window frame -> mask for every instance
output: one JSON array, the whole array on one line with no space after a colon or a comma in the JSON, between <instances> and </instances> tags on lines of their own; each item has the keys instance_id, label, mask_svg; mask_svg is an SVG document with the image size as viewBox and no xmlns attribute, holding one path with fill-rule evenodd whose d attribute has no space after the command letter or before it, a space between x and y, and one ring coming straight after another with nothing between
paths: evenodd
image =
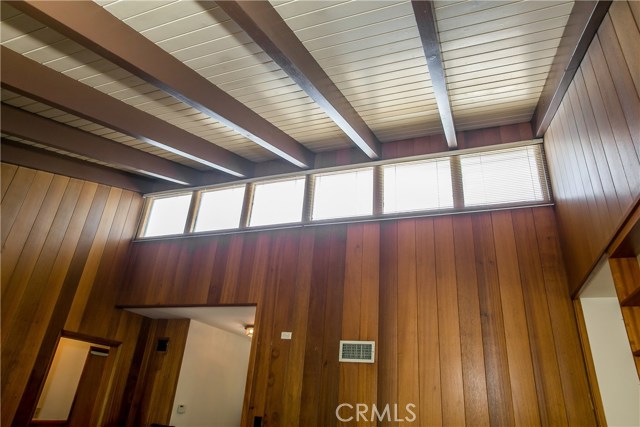
<instances>
[{"instance_id":1,"label":"window frame","mask_svg":"<svg viewBox=\"0 0 640 427\"><path fill-rule=\"evenodd\" d=\"M456 189L453 182L453 171L454 167L453 162L453 158L458 156L442 156L435 158L402 162L391 163L381 166L383 176L382 179L382 187L380 191L382 199L382 208L381 215L387 217L402 214L406 214L430 212L445 212L456 208ZM387 212L386 213L384 203L386 194L385 189L385 184L384 169L393 166L401 166L425 164L435 163L437 168L437 164L440 160L445 158L449 160L448 164L449 174L449 182L452 196L451 201L451 207L425 208L420 208L408 210L398 210ZM426 193L426 190L421 193Z\"/></svg>"},{"instance_id":2,"label":"window frame","mask_svg":"<svg viewBox=\"0 0 640 427\"><path fill-rule=\"evenodd\" d=\"M141 241L180 238L192 236L231 234L276 229L303 227L330 224L391 220L405 218L425 217L456 213L462 213L539 206L548 206L554 204L547 163L542 139L529 140L475 148L413 156L399 159L391 159L282 174L265 177L259 177L227 182L213 185L147 194L143 195L144 202L134 240ZM480 153L488 153L535 146L540 154L540 182L545 200L539 201L526 201L474 206L465 206L460 161L461 156ZM452 177L453 208L403 211L383 213L384 190L383 167L389 165L399 165L445 158L449 158L450 173ZM373 167L373 177L372 214L367 215L312 220L313 207L315 195L315 177L323 175L356 171ZM301 220L296 222L253 226L248 226L253 204L255 186L264 183L295 179L304 176L305 182ZM194 231L196 218L200 203L202 193L213 190L241 186L245 186L240 222L237 228L216 230ZM142 236L147 227L151 207L155 199L182 195L187 193L192 193L191 201L183 233L148 237ZM453 176L460 176L459 183Z\"/></svg>"},{"instance_id":3,"label":"window frame","mask_svg":"<svg viewBox=\"0 0 640 427\"><path fill-rule=\"evenodd\" d=\"M270 228L281 228L293 224L298 224L304 221L305 217L305 204L307 197L307 189L310 176L308 175L303 176L299 174L290 176L261 180L250 183L251 189L251 194L249 204L248 206L243 206L243 210L246 215L246 220L243 228L247 230L252 230ZM267 184L290 181L296 180L301 178L305 179L302 197L302 202L300 220L292 222L284 222L269 224L251 225L251 220L255 201L256 187L263 184Z\"/></svg>"},{"instance_id":4,"label":"window frame","mask_svg":"<svg viewBox=\"0 0 640 427\"><path fill-rule=\"evenodd\" d=\"M241 227L243 217L245 200L247 195L248 188L248 184L238 184L234 185L218 186L217 187L202 189L193 192L195 199L192 204L192 215L188 218L190 222L188 225L189 229L185 229L185 234L192 234L197 235L228 231L229 230L235 230ZM240 216L238 220L238 226L229 228L210 230L203 230L197 231L195 230L202 202L202 196L206 193L225 190L226 189L230 189L239 188L244 187L243 199L240 208Z\"/></svg>"},{"instance_id":5,"label":"window frame","mask_svg":"<svg viewBox=\"0 0 640 427\"><path fill-rule=\"evenodd\" d=\"M136 235L136 239L145 240L172 238L186 234L191 227L190 223L192 220L192 210L196 196L195 192L191 192L191 196L190 203L185 220L185 224L182 233L167 234L155 236L144 236L147 230L149 223L152 208L154 200L164 199L186 195L187 192L183 191L171 191L173 192L162 193L154 197L148 197L144 196L144 203L137 229Z\"/></svg>"},{"instance_id":6,"label":"window frame","mask_svg":"<svg viewBox=\"0 0 640 427\"><path fill-rule=\"evenodd\" d=\"M363 219L371 218L376 216L376 200L375 193L377 192L376 187L376 176L379 172L379 165L368 166L370 165L363 166L359 166L346 169L323 172L318 172L311 174L311 179L313 182L313 192L309 195L310 201L309 222L315 224L340 222L348 222ZM317 176L322 176L344 174L352 172L356 172L366 169L372 169L372 199L371 214L343 216L318 219L313 219L313 213L315 205L316 183Z\"/></svg>"}]
</instances>

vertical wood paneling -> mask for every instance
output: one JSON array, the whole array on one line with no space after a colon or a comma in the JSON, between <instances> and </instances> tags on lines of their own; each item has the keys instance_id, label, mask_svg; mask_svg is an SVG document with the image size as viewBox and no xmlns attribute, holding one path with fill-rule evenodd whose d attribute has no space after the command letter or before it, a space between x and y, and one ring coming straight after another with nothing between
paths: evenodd
<instances>
[{"instance_id":1,"label":"vertical wood paneling","mask_svg":"<svg viewBox=\"0 0 640 427\"><path fill-rule=\"evenodd\" d=\"M39 285L45 281L51 264L55 257L55 253L65 232L66 227L75 206L81 184L71 183L57 211L54 221L46 228L39 227L38 233L34 229L30 234L31 245L27 244L24 256L20 257L14 270L4 262L2 267L3 281L7 285L6 292L3 293L2 298L5 304L5 308L2 312L2 323L5 328L9 328L18 308L21 297L28 292L29 283ZM57 226L48 233L44 232L53 224ZM5 260L3 252L3 261Z\"/></svg>"},{"instance_id":2,"label":"vertical wood paneling","mask_svg":"<svg viewBox=\"0 0 640 427\"><path fill-rule=\"evenodd\" d=\"M2 270L7 270L11 273L15 265L30 234L31 229L43 203L46 197L47 191L53 179L53 174L42 172L37 172L31 185L24 195L24 199L21 201L19 210L15 211L15 220L7 224L2 224L2 251L3 255L2 260ZM8 212L9 218L11 218L12 212ZM2 218L5 219L5 213L3 212ZM5 275L3 283L7 280Z\"/></svg>"},{"instance_id":3,"label":"vertical wood paneling","mask_svg":"<svg viewBox=\"0 0 640 427\"><path fill-rule=\"evenodd\" d=\"M559 244L555 230L555 219L551 211L533 211L533 216L549 309L561 378L564 397L565 402L575 402L571 405L566 405L567 416L569 425L596 425L593 415L586 368L582 360L577 360L571 353L571 348L577 348L580 344L575 313L569 297L568 290L563 286L566 281L563 265L555 262L561 255Z\"/></svg>"},{"instance_id":4,"label":"vertical wood paneling","mask_svg":"<svg viewBox=\"0 0 640 427\"><path fill-rule=\"evenodd\" d=\"M633 81L634 77L625 59L625 53L618 42L618 38L610 16L606 16L602 23L598 34L601 45L607 46L604 55L609 68L617 70L618 73L613 81L630 133L630 135L634 142L636 151L640 156L640 122L637 120L640 115L640 103L638 100L638 86L636 86L636 91L627 90L634 85ZM615 14L620 7L624 7L624 3L620 3L613 8L611 8L611 12ZM620 18L625 19L627 15L623 14L615 20L618 21ZM638 55L637 50L633 50L630 55ZM628 23L626 26L631 27Z\"/></svg>"},{"instance_id":5,"label":"vertical wood paneling","mask_svg":"<svg viewBox=\"0 0 640 427\"><path fill-rule=\"evenodd\" d=\"M323 364L319 403L320 409L319 425L332 425L336 423L335 409L338 405L339 391L335 385L339 383L339 365L335 350L339 348L339 342L341 338L343 302L344 297L343 288L345 268L346 238L346 227L340 227L335 230L331 239L328 282L324 285L327 291L325 310L325 328L322 364Z\"/></svg>"},{"instance_id":6,"label":"vertical wood paneling","mask_svg":"<svg viewBox=\"0 0 640 427\"><path fill-rule=\"evenodd\" d=\"M2 211L0 232L2 237L2 248L4 251L4 246L6 239L21 208L26 195L32 184L37 174L36 170L25 168L18 168L10 185L3 195L2 204L3 208ZM3 168L5 167L3 163Z\"/></svg>"},{"instance_id":7,"label":"vertical wood paneling","mask_svg":"<svg viewBox=\"0 0 640 427\"><path fill-rule=\"evenodd\" d=\"M465 402L463 383L460 334L460 324L458 304L452 217L439 217L434 220L436 255L436 270L439 336L441 381L443 425L465 425Z\"/></svg>"},{"instance_id":8,"label":"vertical wood paneling","mask_svg":"<svg viewBox=\"0 0 640 427\"><path fill-rule=\"evenodd\" d=\"M306 343L301 400L300 425L312 425L319 417L320 384L322 373L322 357L324 329L324 316L326 301L326 287L328 272L324 266L328 265L331 245L330 235L318 232L314 244L311 283L308 311L308 326L306 336Z\"/></svg>"},{"instance_id":9,"label":"vertical wood paneling","mask_svg":"<svg viewBox=\"0 0 640 427\"><path fill-rule=\"evenodd\" d=\"M18 169L19 166L2 163L0 168L1 174L0 182L1 190L1 198L3 199Z\"/></svg>"},{"instance_id":10,"label":"vertical wood paneling","mask_svg":"<svg viewBox=\"0 0 640 427\"><path fill-rule=\"evenodd\" d=\"M557 357L557 350L555 346L547 296L544 290L544 281L532 213L528 210L513 211L513 222L524 297L528 324L541 420L543 425L568 425Z\"/></svg>"},{"instance_id":11,"label":"vertical wood paneling","mask_svg":"<svg viewBox=\"0 0 640 427\"><path fill-rule=\"evenodd\" d=\"M293 427L297 426L301 410L302 379L303 379L305 349L308 320L309 299L311 290L312 264L314 249L314 231L308 231L300 238L298 261L296 268L295 289L294 299L292 303L292 323L291 330L295 338L291 343L290 355L285 377L285 381L283 397L283 425Z\"/></svg>"},{"instance_id":12,"label":"vertical wood paneling","mask_svg":"<svg viewBox=\"0 0 640 427\"><path fill-rule=\"evenodd\" d=\"M624 53L628 66L632 73L636 93L640 93L640 76L637 71L640 69L640 55L637 49L637 43L640 26L638 19L638 8L633 1L622 2L616 2L610 9L609 15L611 16L621 48Z\"/></svg>"},{"instance_id":13,"label":"vertical wood paneling","mask_svg":"<svg viewBox=\"0 0 640 427\"><path fill-rule=\"evenodd\" d=\"M358 340L360 336L360 327L362 292L363 258L363 242L364 226L360 224L349 228L347 232L347 244L345 266L344 297L342 318L343 318L341 337L346 340ZM355 406L359 402L358 397L359 371L357 364L342 363L340 367L339 403L348 403ZM340 422L339 425L357 425L357 420L350 422Z\"/></svg>"},{"instance_id":14,"label":"vertical wood paneling","mask_svg":"<svg viewBox=\"0 0 640 427\"><path fill-rule=\"evenodd\" d=\"M359 340L378 342L379 306L379 288L380 232L379 225L374 223L363 224L363 239L362 243L363 249L362 277L360 311L360 325ZM367 402L371 404L377 401L378 385L378 364L359 364L358 369L358 402ZM375 426L376 422L370 418L361 420L356 424L360 426ZM345 305L347 301L346 295L344 301Z\"/></svg>"},{"instance_id":15,"label":"vertical wood paneling","mask_svg":"<svg viewBox=\"0 0 640 427\"><path fill-rule=\"evenodd\" d=\"M141 321L138 316L114 310L113 304L174 304L179 286L187 303L257 303L255 355L251 363L244 425L253 425L253 416L264 416L265 425L339 425L334 412L340 402L355 404L368 404L367 419L354 420L347 425L394 425L394 405L398 405L398 418L409 417L405 404L415 403L416 425L554 424L593 425L586 389L586 375L581 356L551 209L547 208L334 226L230 236L136 243L129 249L142 199L126 191L53 176L41 196L39 207L28 235L14 240L24 242L9 281L3 284L18 306L7 308L3 299L3 313L14 313L3 327L3 423L10 424L17 407L25 408L23 392L39 385L60 328L121 341L103 422L114 425L129 417L129 425L168 421L180 354L163 364L148 351L140 365L133 364ZM372 365L338 364L338 339L372 339L377 343L377 362ZM32 189L37 175L16 170L6 193L5 201L15 185ZM389 402L390 418L371 421L373 403L381 410ZM144 377L135 389L126 384L130 366ZM164 326L157 322L145 336L147 348ZM293 331L292 341L280 341L280 331ZM33 312L41 313L40 328L34 327ZM13 341L33 343L25 346L10 345ZM124 273L124 257L132 263Z\"/></svg>"},{"instance_id":16,"label":"vertical wood paneling","mask_svg":"<svg viewBox=\"0 0 640 427\"><path fill-rule=\"evenodd\" d=\"M270 361L269 371L270 375L269 388L267 392L266 412L269 425L280 425L285 423L284 410L284 391L286 375L289 364L291 340L281 340L279 333L285 331L292 331L293 307L295 288L288 284L296 283L296 272L298 249L298 240L288 236L281 245L276 245L279 249L277 256L273 261L274 268L273 273L274 277L273 284L276 295L275 313L273 327L274 332L271 344ZM274 372L281 372L281 375L273 375Z\"/></svg>"},{"instance_id":17,"label":"vertical wood paneling","mask_svg":"<svg viewBox=\"0 0 640 427\"><path fill-rule=\"evenodd\" d=\"M119 282L112 280L124 271L126 254L140 208L140 196L130 192L56 175L3 164L3 190L2 213L4 245L2 249L3 277L2 320L2 425L25 425L29 420L62 329L122 342L117 351L119 355L110 366L114 366L113 374L98 386L102 396L109 390L105 406L119 412L127 375L140 325L139 316L114 310ZM80 313L87 311L86 305L101 309L99 319L81 320ZM98 424L99 408L91 411L92 423ZM85 296L95 294L99 302ZM107 328L98 328L99 323Z\"/></svg>"},{"instance_id":18,"label":"vertical wood paneling","mask_svg":"<svg viewBox=\"0 0 640 427\"><path fill-rule=\"evenodd\" d=\"M514 425L523 426L540 425L540 418L538 406L530 403L537 400L536 391L536 384L533 370L531 349L525 309L519 264L517 257L515 238L512 222L511 213L507 211L500 211L491 213L492 220L501 300L502 304L503 317L508 320L504 322L504 328L514 413Z\"/></svg>"},{"instance_id":19,"label":"vertical wood paneling","mask_svg":"<svg viewBox=\"0 0 640 427\"><path fill-rule=\"evenodd\" d=\"M465 417L468 424L479 426L490 424L489 411L487 399L487 387L484 356L481 316L475 255L475 251L471 217L466 216L454 222L455 255L456 271L458 286L458 303L460 312L461 334L461 343L463 374L465 395Z\"/></svg>"},{"instance_id":20,"label":"vertical wood paneling","mask_svg":"<svg viewBox=\"0 0 640 427\"><path fill-rule=\"evenodd\" d=\"M439 326L438 315L438 299L436 275L435 235L433 218L416 219L416 253L418 292L418 354L419 364L417 373L420 384L420 396L421 420L424 425L437 426L442 424L443 417L441 383Z\"/></svg>"},{"instance_id":21,"label":"vertical wood paneling","mask_svg":"<svg viewBox=\"0 0 640 427\"><path fill-rule=\"evenodd\" d=\"M263 232L236 236L238 248L231 256L229 236L133 243L131 262L154 255L160 274L146 270L147 279L136 269L148 269L144 262L132 265L120 303L137 305L154 304L159 300L148 293L152 280L165 280L162 273L197 289L183 289L191 295L201 295L191 303L206 304L212 290L229 277L236 278L223 286L238 286L231 304L257 302L255 357L251 362L243 425L252 425L254 416L263 416L264 425L381 425L396 425L394 409L397 404L399 421L411 416L405 404L415 403L416 425L592 425L594 421L585 390L586 376L556 234L552 207L484 213ZM338 364L338 339L376 340L376 364ZM206 255L188 268L165 268L176 242ZM339 413L350 421L341 424L334 413L339 403L351 404ZM367 405L368 411L358 421L356 404ZM292 341L280 341L280 331L293 331ZM175 277L182 272L192 278L203 277L201 282ZM251 278L248 290L239 282ZM381 420L371 410L375 403ZM224 271L227 265L238 274ZM382 411L390 404L388 416Z\"/></svg>"},{"instance_id":22,"label":"vertical wood paneling","mask_svg":"<svg viewBox=\"0 0 640 427\"><path fill-rule=\"evenodd\" d=\"M398 392L398 380L397 376L398 358L398 291L397 274L398 254L398 226L396 222L381 224L381 246L384 241L385 249L380 251L380 307L379 340L377 352L379 368L379 378L377 403L383 408L388 404L392 405L397 402ZM380 425L387 426L390 420L386 419Z\"/></svg>"},{"instance_id":23,"label":"vertical wood paneling","mask_svg":"<svg viewBox=\"0 0 640 427\"><path fill-rule=\"evenodd\" d=\"M173 407L173 402L190 323L190 319L159 319L153 321L154 325L147 337L145 352L145 361L146 369L144 373L144 380L139 383L141 390L140 400L135 403L139 410L131 412L132 417L127 425L149 425L156 423L167 425L169 424ZM169 341L166 352L159 352L155 350L159 338L168 339Z\"/></svg>"},{"instance_id":24,"label":"vertical wood paneling","mask_svg":"<svg viewBox=\"0 0 640 427\"><path fill-rule=\"evenodd\" d=\"M638 10L633 2L619 1L612 4L582 62L545 136L545 144L553 189L557 204L558 228L562 243L571 293L576 292L600 258L606 247L640 195L640 70L640 54L637 48L640 32L633 10Z\"/></svg>"},{"instance_id":25,"label":"vertical wood paneling","mask_svg":"<svg viewBox=\"0 0 640 427\"><path fill-rule=\"evenodd\" d=\"M601 43L600 44L600 37L594 39L589 50L590 51L589 58L593 67L606 113L610 124L614 139L617 145L622 160L625 173L633 197L640 186L640 174L636 173L640 165L637 152L635 151L629 128L623 112L620 99L617 94L613 81L614 77L612 76L611 67L606 61ZM619 73L623 75L626 70L623 68Z\"/></svg>"},{"instance_id":26,"label":"vertical wood paneling","mask_svg":"<svg viewBox=\"0 0 640 427\"><path fill-rule=\"evenodd\" d=\"M514 425L513 405L511 398L511 388L509 376L509 368L504 331L504 322L498 277L497 264L493 234L493 227L490 213L483 213L473 217L472 221L480 307L482 315L482 330L485 362L487 370L487 390L489 405L489 413L492 425Z\"/></svg>"},{"instance_id":27,"label":"vertical wood paneling","mask_svg":"<svg viewBox=\"0 0 640 427\"><path fill-rule=\"evenodd\" d=\"M90 294L101 267L101 261L108 263L113 259L111 251L107 251L108 243L117 241L126 216L130 201L130 197L121 204L122 189L113 189L109 194L106 206L97 229L97 233L101 238L97 240L90 250L84 268L77 287L65 327L68 325L73 330L78 330ZM104 318L98 324L105 325ZM102 274L106 274L103 269Z\"/></svg>"},{"instance_id":28,"label":"vertical wood paneling","mask_svg":"<svg viewBox=\"0 0 640 427\"><path fill-rule=\"evenodd\" d=\"M415 374L418 370L417 319L417 283L416 260L416 229L415 220L398 222L397 302L398 306L398 322L397 338L398 365L397 369L398 393L397 401L398 407L398 419L413 418L406 410L408 404L417 406L413 411L416 416L415 423L420 426L420 409L417 405L419 401L419 377Z\"/></svg>"}]
</instances>

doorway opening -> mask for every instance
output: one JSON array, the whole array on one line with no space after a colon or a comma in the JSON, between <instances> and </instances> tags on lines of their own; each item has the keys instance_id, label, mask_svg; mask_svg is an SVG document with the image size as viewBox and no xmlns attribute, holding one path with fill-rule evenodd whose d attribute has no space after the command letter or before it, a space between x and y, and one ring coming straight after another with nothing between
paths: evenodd
<instances>
[{"instance_id":1,"label":"doorway opening","mask_svg":"<svg viewBox=\"0 0 640 427\"><path fill-rule=\"evenodd\" d=\"M99 413L102 409L100 403L106 394L104 385L107 384L116 350L113 346L102 342L95 342L89 338L81 338L71 335L62 336L59 341L31 422L31 427L49 426L54 425L71 427L88 425L94 420L100 417Z\"/></svg>"},{"instance_id":2,"label":"doorway opening","mask_svg":"<svg viewBox=\"0 0 640 427\"><path fill-rule=\"evenodd\" d=\"M200 426L213 427L229 427L240 426L253 339L247 334L255 322L256 306L240 306L194 307L181 307L126 308L126 310L154 319L190 319L187 336L175 391L169 424L176 427Z\"/></svg>"},{"instance_id":3,"label":"doorway opening","mask_svg":"<svg viewBox=\"0 0 640 427\"><path fill-rule=\"evenodd\" d=\"M581 291L579 298L579 304L584 320L586 337L593 362L598 391L601 397L603 411L608 425L625 426L633 426L640 425L640 384L634 363L634 359L627 334L608 259L605 255L594 270Z\"/></svg>"}]
</instances>

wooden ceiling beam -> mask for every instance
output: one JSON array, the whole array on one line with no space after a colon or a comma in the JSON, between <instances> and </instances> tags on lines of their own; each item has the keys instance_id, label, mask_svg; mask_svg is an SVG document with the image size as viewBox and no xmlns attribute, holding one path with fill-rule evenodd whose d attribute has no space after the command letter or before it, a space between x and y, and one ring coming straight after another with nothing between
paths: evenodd
<instances>
[{"instance_id":1,"label":"wooden ceiling beam","mask_svg":"<svg viewBox=\"0 0 640 427\"><path fill-rule=\"evenodd\" d=\"M575 1L564 31L532 119L533 130L536 137L542 137L548 128L560 105L568 88L584 57L596 33L608 11L611 1L585 1Z\"/></svg>"},{"instance_id":2,"label":"wooden ceiling beam","mask_svg":"<svg viewBox=\"0 0 640 427\"><path fill-rule=\"evenodd\" d=\"M457 143L456 134L446 81L438 34L433 1L412 0L412 5L423 47L433 89L437 104L440 117L447 143L450 149L457 149Z\"/></svg>"},{"instance_id":3,"label":"wooden ceiling beam","mask_svg":"<svg viewBox=\"0 0 640 427\"><path fill-rule=\"evenodd\" d=\"M70 113L141 140L158 147L237 177L250 177L253 172L253 163L229 151L145 112L36 62L3 46L1 50L0 78L2 87Z\"/></svg>"},{"instance_id":4,"label":"wooden ceiling beam","mask_svg":"<svg viewBox=\"0 0 640 427\"><path fill-rule=\"evenodd\" d=\"M92 1L28 1L9 2L14 7L100 55L142 79L154 85L192 107L222 123L280 157L303 169L313 167L314 153L249 108L214 85L205 78Z\"/></svg>"},{"instance_id":5,"label":"wooden ceiling beam","mask_svg":"<svg viewBox=\"0 0 640 427\"><path fill-rule=\"evenodd\" d=\"M57 154L46 150L28 146L2 138L0 146L0 154L2 158L2 162L44 171L125 189L143 194L157 190L154 182L133 174Z\"/></svg>"},{"instance_id":6,"label":"wooden ceiling beam","mask_svg":"<svg viewBox=\"0 0 640 427\"><path fill-rule=\"evenodd\" d=\"M201 173L193 169L162 158L113 141L11 106L2 103L0 112L2 117L1 129L3 133L83 156L122 168L137 173L179 184L193 186L201 185Z\"/></svg>"},{"instance_id":7,"label":"wooden ceiling beam","mask_svg":"<svg viewBox=\"0 0 640 427\"><path fill-rule=\"evenodd\" d=\"M372 131L291 29L268 1L217 1L218 6L234 21L279 65L336 124L369 158L378 159L381 153L379 141Z\"/></svg>"}]
</instances>

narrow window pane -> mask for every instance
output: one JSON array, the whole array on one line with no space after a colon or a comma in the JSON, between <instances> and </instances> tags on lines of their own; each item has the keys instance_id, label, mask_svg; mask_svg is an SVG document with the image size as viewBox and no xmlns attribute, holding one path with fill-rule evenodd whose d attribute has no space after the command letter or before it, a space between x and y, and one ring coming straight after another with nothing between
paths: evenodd
<instances>
[{"instance_id":1,"label":"narrow window pane","mask_svg":"<svg viewBox=\"0 0 640 427\"><path fill-rule=\"evenodd\" d=\"M192 193L182 195L152 199L147 225L144 233L144 237L149 237L178 234L182 234L184 231L185 224L189 209Z\"/></svg>"},{"instance_id":2,"label":"narrow window pane","mask_svg":"<svg viewBox=\"0 0 640 427\"><path fill-rule=\"evenodd\" d=\"M238 228L241 214L245 190L245 185L237 187L226 188L209 191L202 193L194 230L197 232Z\"/></svg>"},{"instance_id":3,"label":"narrow window pane","mask_svg":"<svg viewBox=\"0 0 640 427\"><path fill-rule=\"evenodd\" d=\"M316 220L371 215L373 207L373 167L355 171L343 172L316 176L312 219Z\"/></svg>"},{"instance_id":4,"label":"narrow window pane","mask_svg":"<svg viewBox=\"0 0 640 427\"><path fill-rule=\"evenodd\" d=\"M305 177L293 179L256 184L254 192L253 202L249 225L254 226L300 222L302 218L302 210L304 195Z\"/></svg>"},{"instance_id":5,"label":"narrow window pane","mask_svg":"<svg viewBox=\"0 0 640 427\"><path fill-rule=\"evenodd\" d=\"M460 156L464 193L465 206L493 205L498 204L539 201L544 201L547 197L542 185L541 178L543 174L541 155L539 147L535 146L466 156Z\"/></svg>"},{"instance_id":6,"label":"narrow window pane","mask_svg":"<svg viewBox=\"0 0 640 427\"><path fill-rule=\"evenodd\" d=\"M409 212L413 211L447 209L453 207L453 197L451 179L450 160L448 158L421 162L391 165L383 167L384 181L384 200L383 213Z\"/></svg>"}]
</instances>

